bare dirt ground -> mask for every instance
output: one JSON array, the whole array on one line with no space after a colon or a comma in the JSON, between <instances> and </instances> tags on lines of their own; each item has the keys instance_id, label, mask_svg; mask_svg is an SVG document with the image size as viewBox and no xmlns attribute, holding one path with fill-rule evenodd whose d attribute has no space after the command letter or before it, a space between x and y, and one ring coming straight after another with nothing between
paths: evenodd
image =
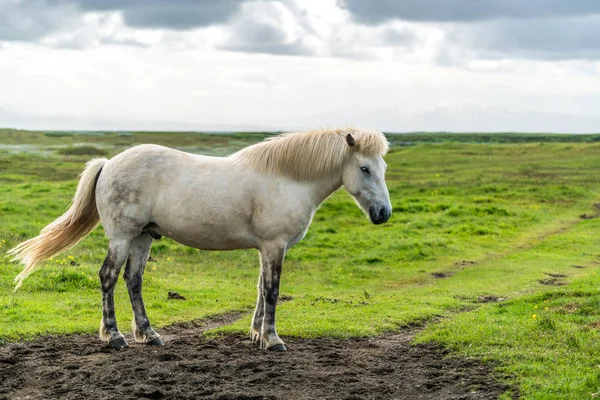
<instances>
[{"instance_id":1,"label":"bare dirt ground","mask_svg":"<svg viewBox=\"0 0 600 400\"><path fill-rule=\"evenodd\" d=\"M47 336L31 341L12 343L0 347L0 399L216 399L220 400L303 399L342 399L346 400L373 399L495 399L511 387L497 380L490 368L475 360L456 357L434 345L410 345L416 330L411 329L370 339L337 340L323 339L314 340L285 338L288 351L281 353L259 351L257 344L242 336L205 337L201 331L236 320L236 314L193 324L183 324L161 329L165 343L164 347L137 345L129 338L130 347L121 351L108 348L93 335L73 335Z\"/></svg>"}]
</instances>

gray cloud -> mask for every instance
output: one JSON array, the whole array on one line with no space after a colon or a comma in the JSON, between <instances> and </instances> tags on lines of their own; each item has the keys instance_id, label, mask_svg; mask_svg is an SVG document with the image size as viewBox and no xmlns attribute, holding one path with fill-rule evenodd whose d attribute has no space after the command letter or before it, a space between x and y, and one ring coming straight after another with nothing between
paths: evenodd
<instances>
[{"instance_id":1,"label":"gray cloud","mask_svg":"<svg viewBox=\"0 0 600 400\"><path fill-rule=\"evenodd\" d=\"M464 24L453 27L451 37L455 44L469 48L476 56L494 58L511 56L519 58L544 59L600 59L600 15L596 16L527 20L529 21L511 20L488 21L484 23Z\"/></svg>"},{"instance_id":2,"label":"gray cloud","mask_svg":"<svg viewBox=\"0 0 600 400\"><path fill-rule=\"evenodd\" d=\"M0 41L38 41L47 36L57 32L71 30L81 23L81 15L86 12L119 12L127 26L145 28L165 28L175 30L185 30L219 24L226 22L238 11L242 3L250 0L172 0L168 1L158 0L0 0ZM84 41L77 40L67 46L74 48L86 48ZM142 45L134 42L120 41L120 44L133 45Z\"/></svg>"},{"instance_id":3,"label":"gray cloud","mask_svg":"<svg viewBox=\"0 0 600 400\"><path fill-rule=\"evenodd\" d=\"M68 38L58 42L45 39L53 33L74 33L81 24L81 15L86 12L119 12L127 26L142 28L163 28L180 31L222 24L228 37L218 48L230 51L282 55L319 55L363 59L371 59L380 50L401 55L417 50L425 36L417 34L420 25L436 26L445 33L445 40L433 53L435 62L448 65L461 65L470 58L589 59L600 59L600 0L337 0L339 5L349 11L355 22L329 36L322 36L313 27L308 17L311 12L288 0L269 1L265 0L0 0L0 41L29 41L80 49L107 44L142 46L146 44L133 40L114 37L113 33ZM385 24L393 20L417 22L412 24Z\"/></svg>"},{"instance_id":4,"label":"gray cloud","mask_svg":"<svg viewBox=\"0 0 600 400\"><path fill-rule=\"evenodd\" d=\"M74 37L62 38L52 43L48 43L48 45L55 48L75 50L82 50L93 47L97 47L103 45L114 45L143 48L150 47L146 44L132 39L119 39L108 37L88 38L75 35Z\"/></svg>"},{"instance_id":5,"label":"gray cloud","mask_svg":"<svg viewBox=\"0 0 600 400\"><path fill-rule=\"evenodd\" d=\"M596 14L600 14L600 3L596 0L369 0L338 0L338 4L349 11L358 22L369 24L378 24L395 19L424 22L469 22L503 18L510 18L521 19L526 18L569 17Z\"/></svg>"},{"instance_id":6,"label":"gray cloud","mask_svg":"<svg viewBox=\"0 0 600 400\"><path fill-rule=\"evenodd\" d=\"M406 29L401 29L390 27L385 27L381 34L381 39L383 43L391 45L397 47L408 47L416 44L417 38L414 31Z\"/></svg>"},{"instance_id":7,"label":"gray cloud","mask_svg":"<svg viewBox=\"0 0 600 400\"><path fill-rule=\"evenodd\" d=\"M48 0L53 3L62 3L66 1L84 11L121 11L126 24L133 27L150 28L166 28L176 30L185 30L219 24L227 21L239 8L245 0Z\"/></svg>"},{"instance_id":8,"label":"gray cloud","mask_svg":"<svg viewBox=\"0 0 600 400\"><path fill-rule=\"evenodd\" d=\"M354 20L365 25L380 25L393 20L401 20L436 25L446 33L445 48L438 49L438 63L460 65L466 58L493 58L562 59L600 59L600 2L596 0L447 0L376 0L372 1L352 0L338 0L339 4L350 12Z\"/></svg>"},{"instance_id":9,"label":"gray cloud","mask_svg":"<svg viewBox=\"0 0 600 400\"><path fill-rule=\"evenodd\" d=\"M248 4L230 21L227 39L219 48L230 51L249 53L258 53L280 55L313 55L313 51L303 42L310 34L295 17L296 26L290 26L290 22L285 22L284 14L293 15L293 11L279 3L262 3ZM291 29L292 33L285 31Z\"/></svg>"},{"instance_id":10,"label":"gray cloud","mask_svg":"<svg viewBox=\"0 0 600 400\"><path fill-rule=\"evenodd\" d=\"M229 40L221 46L222 49L237 52L270 54L279 55L307 55L310 53L299 40L288 41L284 32L277 27L263 23L238 23L232 30Z\"/></svg>"},{"instance_id":11,"label":"gray cloud","mask_svg":"<svg viewBox=\"0 0 600 400\"><path fill-rule=\"evenodd\" d=\"M185 30L203 27L226 22L238 11L240 6L245 0L92 0L0 0L0 41L36 41L59 30L74 26L82 13L95 11L104 12L116 11L121 13L126 24L133 27L148 28L166 28L176 30Z\"/></svg>"},{"instance_id":12,"label":"gray cloud","mask_svg":"<svg viewBox=\"0 0 600 400\"><path fill-rule=\"evenodd\" d=\"M77 15L75 8L65 4L57 4L56 7L50 7L45 1L41 0L18 1L14 0L0 0L0 41L35 41L52 32L61 28L69 25Z\"/></svg>"}]
</instances>

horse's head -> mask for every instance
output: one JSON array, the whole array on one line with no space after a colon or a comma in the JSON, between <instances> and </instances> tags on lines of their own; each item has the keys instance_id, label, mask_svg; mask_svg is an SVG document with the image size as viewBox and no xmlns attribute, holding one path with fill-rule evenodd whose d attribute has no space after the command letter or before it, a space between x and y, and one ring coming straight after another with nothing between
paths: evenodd
<instances>
[{"instance_id":1,"label":"horse's head","mask_svg":"<svg viewBox=\"0 0 600 400\"><path fill-rule=\"evenodd\" d=\"M370 221L375 224L381 224L386 222L390 217L392 213L392 208L385 180L385 171L387 166L380 153L366 152L361 150L360 138L356 141L352 133L347 133L346 140L351 149L350 156L344 166L342 179L343 185L364 212L368 214Z\"/></svg>"}]
</instances>

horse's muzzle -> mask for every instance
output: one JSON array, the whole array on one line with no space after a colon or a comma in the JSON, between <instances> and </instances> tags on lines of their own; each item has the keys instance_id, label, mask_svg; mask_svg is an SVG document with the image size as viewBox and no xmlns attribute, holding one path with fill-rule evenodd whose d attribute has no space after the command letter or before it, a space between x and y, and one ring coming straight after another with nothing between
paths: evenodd
<instances>
[{"instance_id":1,"label":"horse's muzzle","mask_svg":"<svg viewBox=\"0 0 600 400\"><path fill-rule=\"evenodd\" d=\"M370 207L369 211L369 215L370 219L373 224L382 224L386 222L387 222L391 215L391 210L386 207L376 208L378 207Z\"/></svg>"}]
</instances>

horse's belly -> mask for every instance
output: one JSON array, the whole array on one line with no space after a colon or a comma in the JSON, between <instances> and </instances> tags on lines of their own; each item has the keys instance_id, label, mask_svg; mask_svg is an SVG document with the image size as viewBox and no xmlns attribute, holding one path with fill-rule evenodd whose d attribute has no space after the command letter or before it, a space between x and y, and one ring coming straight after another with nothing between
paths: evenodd
<instances>
[{"instance_id":1,"label":"horse's belly","mask_svg":"<svg viewBox=\"0 0 600 400\"><path fill-rule=\"evenodd\" d=\"M180 230L175 227L170 227L166 229L159 229L160 234L170 238L182 244L192 247L205 250L227 250L256 248L257 244L253 236L242 227L231 229L233 227L213 226L207 224L200 225L195 229L184 229Z\"/></svg>"}]
</instances>

